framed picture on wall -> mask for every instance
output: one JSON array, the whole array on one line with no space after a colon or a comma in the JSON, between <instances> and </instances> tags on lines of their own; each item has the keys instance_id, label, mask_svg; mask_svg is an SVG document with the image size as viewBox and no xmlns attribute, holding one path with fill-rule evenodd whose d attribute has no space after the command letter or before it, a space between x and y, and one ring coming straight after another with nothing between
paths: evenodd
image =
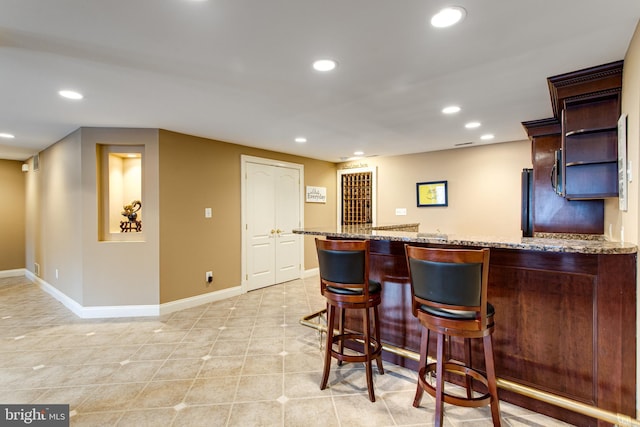
<instances>
[{"instance_id":1,"label":"framed picture on wall","mask_svg":"<svg viewBox=\"0 0 640 427\"><path fill-rule=\"evenodd\" d=\"M448 188L447 181L432 181L430 182L422 182L416 184L417 198L417 207L425 207L448 206Z\"/></svg>"}]
</instances>

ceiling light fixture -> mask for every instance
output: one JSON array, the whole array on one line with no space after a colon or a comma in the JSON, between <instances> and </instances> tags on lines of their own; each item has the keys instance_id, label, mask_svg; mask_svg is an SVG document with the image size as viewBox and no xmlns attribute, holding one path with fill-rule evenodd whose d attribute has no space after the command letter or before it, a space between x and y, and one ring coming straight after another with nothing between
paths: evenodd
<instances>
[{"instance_id":1,"label":"ceiling light fixture","mask_svg":"<svg viewBox=\"0 0 640 427\"><path fill-rule=\"evenodd\" d=\"M472 129L477 128L481 126L481 123L479 122L470 122L465 124L465 128L470 129Z\"/></svg>"},{"instance_id":2,"label":"ceiling light fixture","mask_svg":"<svg viewBox=\"0 0 640 427\"><path fill-rule=\"evenodd\" d=\"M83 99L83 95L80 93L75 91L69 90L61 90L57 93L61 96L68 99L77 100Z\"/></svg>"},{"instance_id":3,"label":"ceiling light fixture","mask_svg":"<svg viewBox=\"0 0 640 427\"><path fill-rule=\"evenodd\" d=\"M295 140L296 143L305 143L307 142L307 138L303 137L296 137Z\"/></svg>"},{"instance_id":4,"label":"ceiling light fixture","mask_svg":"<svg viewBox=\"0 0 640 427\"><path fill-rule=\"evenodd\" d=\"M448 7L441 10L431 18L431 25L437 28L443 28L451 26L463 20L466 15L466 11L464 8L457 6Z\"/></svg>"},{"instance_id":5,"label":"ceiling light fixture","mask_svg":"<svg viewBox=\"0 0 640 427\"><path fill-rule=\"evenodd\" d=\"M0 133L0 138L12 139L16 137L12 134L6 133Z\"/></svg>"},{"instance_id":6,"label":"ceiling light fixture","mask_svg":"<svg viewBox=\"0 0 640 427\"><path fill-rule=\"evenodd\" d=\"M318 60L313 63L313 67L315 70L325 72L330 71L335 69L337 65L337 62L333 60L329 59L320 59L322 60Z\"/></svg>"},{"instance_id":7,"label":"ceiling light fixture","mask_svg":"<svg viewBox=\"0 0 640 427\"><path fill-rule=\"evenodd\" d=\"M490 140L494 138L494 135L492 134L485 134L480 137L482 141L483 140Z\"/></svg>"},{"instance_id":8,"label":"ceiling light fixture","mask_svg":"<svg viewBox=\"0 0 640 427\"><path fill-rule=\"evenodd\" d=\"M362 151L355 151L353 154L356 156L363 156L364 154L364 152Z\"/></svg>"},{"instance_id":9,"label":"ceiling light fixture","mask_svg":"<svg viewBox=\"0 0 640 427\"><path fill-rule=\"evenodd\" d=\"M457 106L447 106L440 111L445 114L454 114L459 112L460 110L461 112L461 108Z\"/></svg>"}]
</instances>

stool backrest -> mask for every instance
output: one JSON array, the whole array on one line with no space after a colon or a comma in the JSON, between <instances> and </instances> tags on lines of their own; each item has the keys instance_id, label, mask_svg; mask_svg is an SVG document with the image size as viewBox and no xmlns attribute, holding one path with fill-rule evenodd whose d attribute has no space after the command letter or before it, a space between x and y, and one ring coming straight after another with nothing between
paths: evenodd
<instances>
[{"instance_id":1,"label":"stool backrest","mask_svg":"<svg viewBox=\"0 0 640 427\"><path fill-rule=\"evenodd\" d=\"M487 328L487 295L489 264L489 249L472 250L428 248L405 245L407 264L410 276L412 297L412 309L414 316L431 314L433 322L443 325L458 321L471 322L471 325L457 327L481 330Z\"/></svg>"},{"instance_id":2,"label":"stool backrest","mask_svg":"<svg viewBox=\"0 0 640 427\"><path fill-rule=\"evenodd\" d=\"M369 248L370 244L368 240L324 240L316 238L316 246L318 258L321 283L321 290L324 295L327 286L334 288L341 288L361 292L364 297L368 298L369 268Z\"/></svg>"}]
</instances>

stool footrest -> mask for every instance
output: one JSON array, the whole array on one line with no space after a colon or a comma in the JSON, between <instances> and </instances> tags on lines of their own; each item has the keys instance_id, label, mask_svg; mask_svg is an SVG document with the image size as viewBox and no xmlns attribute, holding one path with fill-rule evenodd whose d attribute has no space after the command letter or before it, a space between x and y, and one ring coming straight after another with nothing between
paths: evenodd
<instances>
[{"instance_id":1,"label":"stool footrest","mask_svg":"<svg viewBox=\"0 0 640 427\"><path fill-rule=\"evenodd\" d=\"M491 404L491 396L489 392L477 397L467 398L467 397L452 395L445 392L443 387L443 402L466 407L479 407ZM482 373L474 369L455 362L445 362L443 367L445 372L451 372L460 375L469 376L482 383L488 388L488 381L486 376ZM426 376L432 372L436 372L437 363L430 363L424 368L420 369L418 379L420 386L432 396L436 398L436 388L426 380Z\"/></svg>"},{"instance_id":2,"label":"stool footrest","mask_svg":"<svg viewBox=\"0 0 640 427\"><path fill-rule=\"evenodd\" d=\"M355 362L366 362L371 361L379 357L382 351L382 345L375 338L371 337L369 339L369 346L373 348L370 352L369 357L364 353L352 355L345 354L331 348L331 355L338 360L350 363ZM356 341L363 345L366 345L364 335L359 333L345 333L343 334L332 336L332 344L334 344L346 341Z\"/></svg>"}]
</instances>

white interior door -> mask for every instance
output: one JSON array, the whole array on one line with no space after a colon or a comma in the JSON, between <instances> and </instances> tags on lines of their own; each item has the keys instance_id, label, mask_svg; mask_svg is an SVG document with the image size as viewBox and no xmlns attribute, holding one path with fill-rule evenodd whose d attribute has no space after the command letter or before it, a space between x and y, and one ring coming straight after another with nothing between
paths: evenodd
<instances>
[{"instance_id":1,"label":"white interior door","mask_svg":"<svg viewBox=\"0 0 640 427\"><path fill-rule=\"evenodd\" d=\"M280 283L301 277L300 272L301 261L299 256L301 235L291 233L293 229L300 227L300 175L299 170L289 168L277 167L275 177L276 198L275 215L276 230L275 283Z\"/></svg>"},{"instance_id":2,"label":"white interior door","mask_svg":"<svg viewBox=\"0 0 640 427\"><path fill-rule=\"evenodd\" d=\"M275 256L275 205L276 205L274 172L271 166L253 163L246 163L246 207L247 271L247 279L248 291L275 284L275 268L274 264Z\"/></svg>"},{"instance_id":3,"label":"white interior door","mask_svg":"<svg viewBox=\"0 0 640 427\"><path fill-rule=\"evenodd\" d=\"M293 229L301 226L300 186L300 169L260 163L246 162L245 167L245 204L244 208L246 221L245 229L246 267L246 290L248 291L299 278L301 269L301 236L292 233Z\"/></svg>"}]
</instances>

